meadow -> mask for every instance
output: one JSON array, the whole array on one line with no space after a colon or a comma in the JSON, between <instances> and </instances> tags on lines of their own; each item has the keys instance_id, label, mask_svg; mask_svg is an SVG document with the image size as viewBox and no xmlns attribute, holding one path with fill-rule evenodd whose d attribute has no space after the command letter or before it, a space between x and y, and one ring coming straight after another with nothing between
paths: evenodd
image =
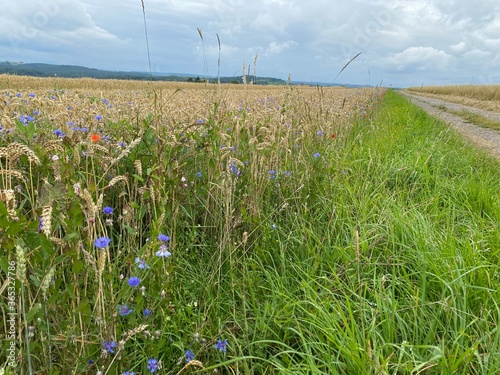
<instances>
[{"instance_id":1,"label":"meadow","mask_svg":"<svg viewBox=\"0 0 500 375\"><path fill-rule=\"evenodd\" d=\"M0 167L1 327L0 370L7 374L171 374L194 373L249 374L495 374L500 365L500 264L500 172L496 161L471 146L391 90L282 86L229 85L23 78L0 75Z\"/></svg>"}]
</instances>

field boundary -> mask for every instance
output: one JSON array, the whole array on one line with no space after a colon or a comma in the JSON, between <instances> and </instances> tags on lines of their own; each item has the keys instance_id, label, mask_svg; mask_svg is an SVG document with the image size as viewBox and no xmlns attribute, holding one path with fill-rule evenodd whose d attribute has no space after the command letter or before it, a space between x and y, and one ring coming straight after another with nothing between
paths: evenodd
<instances>
[{"instance_id":1,"label":"field boundary","mask_svg":"<svg viewBox=\"0 0 500 375\"><path fill-rule=\"evenodd\" d=\"M476 146L488 152L498 160L500 161L500 133L496 131L478 126L467 121L457 115L451 113L448 111L459 111L463 110L477 114L495 121L500 121L500 114L478 109L473 107L467 106L438 99L425 97L402 91L397 92L407 98L411 103L420 107L433 117L443 121L447 124L454 130Z\"/></svg>"}]
</instances>

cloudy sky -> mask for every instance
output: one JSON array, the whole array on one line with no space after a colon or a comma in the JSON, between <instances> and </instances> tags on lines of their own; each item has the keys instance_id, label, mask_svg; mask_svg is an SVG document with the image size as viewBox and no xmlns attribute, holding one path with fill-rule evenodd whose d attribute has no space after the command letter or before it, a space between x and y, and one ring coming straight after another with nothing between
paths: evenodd
<instances>
[{"instance_id":1,"label":"cloudy sky","mask_svg":"<svg viewBox=\"0 0 500 375\"><path fill-rule=\"evenodd\" d=\"M487 84L500 83L500 1L493 0L318 0L144 0L152 71L157 72L217 75L218 47L217 34L221 43L220 71L222 76L241 75L243 63L253 71L256 56L256 75L287 79L290 73L292 80L331 83L345 64L357 54L362 52L336 79L336 83L366 84L402 87L436 84ZM16 61L79 65L108 70L149 71L144 22L141 0L0 0L0 61ZM202 31L203 43L198 32Z\"/></svg>"}]
</instances>

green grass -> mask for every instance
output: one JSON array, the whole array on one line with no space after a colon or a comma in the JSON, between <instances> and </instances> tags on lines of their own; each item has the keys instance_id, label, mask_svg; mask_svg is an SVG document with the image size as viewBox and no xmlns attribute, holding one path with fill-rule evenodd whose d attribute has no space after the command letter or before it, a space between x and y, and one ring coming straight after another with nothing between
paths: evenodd
<instances>
[{"instance_id":1,"label":"green grass","mask_svg":"<svg viewBox=\"0 0 500 375\"><path fill-rule=\"evenodd\" d=\"M464 143L447 128L391 90L386 95L369 115L353 118L347 127L322 123L322 117L311 116L311 106L292 93L281 114L293 118L292 129L300 123L302 135L281 130L269 135L270 121L262 117L255 129L243 129L231 136L242 140L233 161L221 147L221 135L234 117L214 105L205 135L191 134L203 147L174 146L156 141L164 129L154 127L154 118L144 120L142 142L117 164L121 175L128 175L125 185L110 187L104 201L124 216L121 222L107 228L101 215L94 224L85 219L90 214L71 186L82 174L94 182L88 188L98 193L104 166L85 160L87 170L62 169L64 195L54 195L54 230L65 242L60 246L38 231L38 221L23 216L12 222L4 205L0 202L0 223L5 235L1 243L6 249L24 248L29 261L26 297L31 307L22 320L36 328L28 357L26 341L20 345L20 367L53 374L94 373L122 374L125 370L146 374L148 358L161 359L164 373L172 374L197 370L196 362L185 368L184 352L189 348L204 367L201 373L287 374L495 374L500 366L500 276L500 173L496 161ZM160 246L159 233L170 234L172 257L165 259L153 256ZM113 240L108 252L91 248L93 238L106 234ZM102 340L122 341L123 347L101 357ZM181 176L193 176L202 169L204 176L187 190L180 187ZM140 276L144 292L126 285L129 276ZM117 314L117 306L127 304L135 310L128 317ZM135 256L146 259L151 269L138 271ZM336 133L336 140L316 135L317 128ZM218 339L228 340L226 353L213 348ZM42 283L50 268L55 267L53 282ZM143 173L139 173L133 160L141 160ZM31 210L28 193L22 204ZM146 307L153 311L147 319L142 312ZM134 134L133 126L118 131ZM261 150L255 141L270 144ZM2 258L2 270L8 263Z\"/></svg>"},{"instance_id":2,"label":"green grass","mask_svg":"<svg viewBox=\"0 0 500 375\"><path fill-rule=\"evenodd\" d=\"M451 113L455 114L467 121L478 126L495 130L497 131L500 130L500 122L496 121L472 112L464 110L459 111L447 110Z\"/></svg>"}]
</instances>

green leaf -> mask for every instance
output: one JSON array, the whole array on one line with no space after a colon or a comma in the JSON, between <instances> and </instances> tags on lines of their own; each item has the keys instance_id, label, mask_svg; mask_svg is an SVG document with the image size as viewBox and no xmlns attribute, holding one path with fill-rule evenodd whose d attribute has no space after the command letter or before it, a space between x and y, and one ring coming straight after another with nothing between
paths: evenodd
<instances>
[{"instance_id":1,"label":"green leaf","mask_svg":"<svg viewBox=\"0 0 500 375\"><path fill-rule=\"evenodd\" d=\"M41 303L36 303L28 312L25 317L25 320L28 325L34 318L41 308Z\"/></svg>"}]
</instances>

